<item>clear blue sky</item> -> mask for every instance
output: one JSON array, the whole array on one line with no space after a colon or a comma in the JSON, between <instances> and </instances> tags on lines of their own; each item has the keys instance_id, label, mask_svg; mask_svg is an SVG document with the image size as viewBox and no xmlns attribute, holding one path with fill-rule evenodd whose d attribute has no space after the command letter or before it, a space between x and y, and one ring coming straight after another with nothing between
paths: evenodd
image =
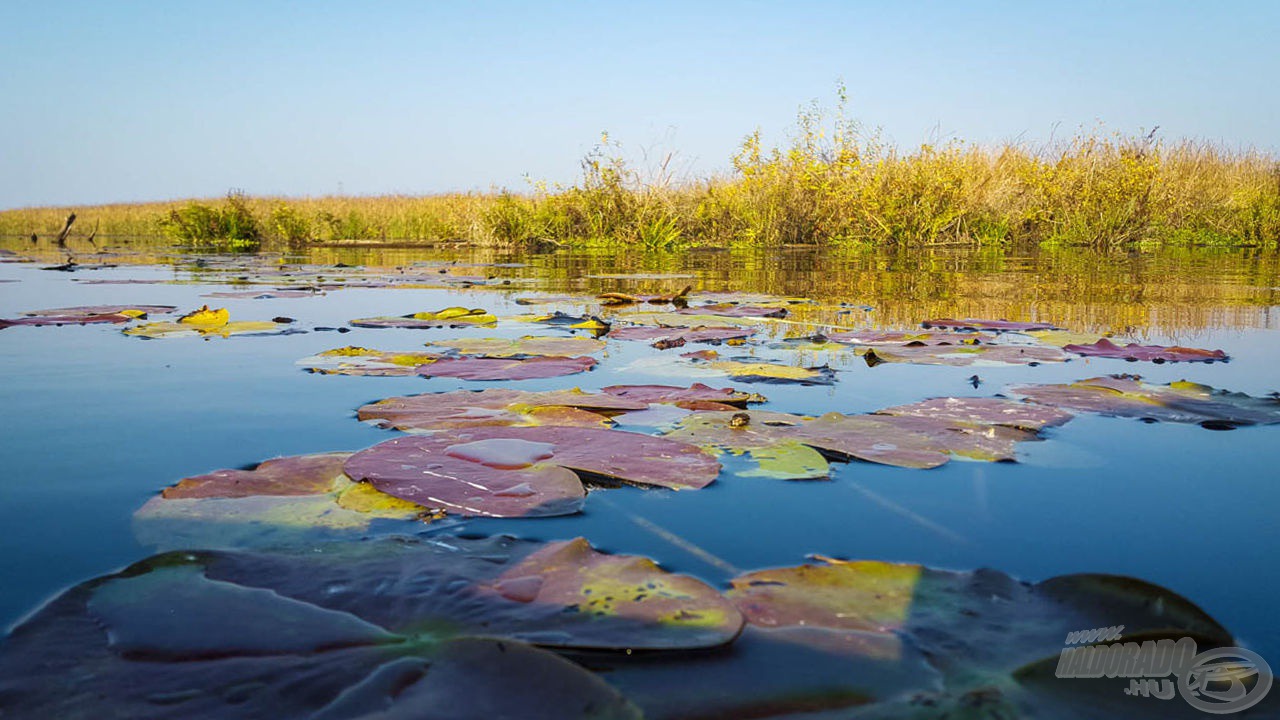
<instances>
[{"instance_id":1,"label":"clear blue sky","mask_svg":"<svg viewBox=\"0 0 1280 720\"><path fill-rule=\"evenodd\" d=\"M770 139L783 138L799 106L815 99L832 102L837 78L846 82L854 115L904 147L940 136L990 143L1023 138L1034 143L1102 122L1108 130L1134 131L1159 125L1164 138L1195 137L1272 151L1280 147L1280 1L851 2L244 2L2 1L0 9L0 207L220 195L233 186L255 194L369 194L525 187L523 177L572 181L579 159L605 129L629 149L675 150L697 173L725 169L736 143L757 127Z\"/></svg>"}]
</instances>

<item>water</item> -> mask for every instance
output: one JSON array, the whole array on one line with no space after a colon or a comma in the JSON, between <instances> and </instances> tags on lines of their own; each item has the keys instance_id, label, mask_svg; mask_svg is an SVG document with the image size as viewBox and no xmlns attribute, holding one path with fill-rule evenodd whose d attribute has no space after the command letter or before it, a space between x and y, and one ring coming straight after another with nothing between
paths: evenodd
<instances>
[{"instance_id":1,"label":"water","mask_svg":"<svg viewBox=\"0 0 1280 720\"><path fill-rule=\"evenodd\" d=\"M690 282L697 291L760 292L846 304L839 319L848 325L902 328L939 316L1051 320L1078 331L1113 331L1137 341L1226 349L1230 364L1142 364L1082 359L1059 365L957 368L889 364L871 367L849 353L798 355L803 363L830 362L841 370L834 386L745 385L708 377L702 382L764 393L771 411L858 413L939 395L988 396L1017 382L1063 382L1115 372L1135 372L1156 383L1185 379L1260 396L1280 389L1280 257L1248 252L1183 252L1115 257L1066 250L1025 255L949 251L822 254L800 249L773 253L699 252L682 258L604 253L520 257L486 251L316 249L288 261L390 268L416 262L460 262L445 274L495 276L513 284L479 288L344 289L305 299L203 298L248 273L220 271L227 259L166 257L154 248L125 260L152 262L67 273L42 271L39 263L0 263L0 295L0 318L39 308L112 303L172 304L185 311L206 303L229 308L233 319L256 320L288 315L307 333L276 337L146 340L123 337L118 326L14 327L0 331L0 460L0 624L11 625L59 590L152 554L135 536L130 516L148 499L180 478L282 455L362 449L393 435L354 420L355 407L393 395L493 386L540 389L690 381L644 361L656 353L645 344L611 341L599 367L582 375L490 385L443 379L322 376L303 373L294 361L343 344L418 352L429 339L558 333L537 325L501 324L498 329L314 331L366 316L402 314L451 306L482 307L500 316L573 306L523 307L513 299L538 293L675 292ZM1280 662L1280 629L1269 608L1280 587L1277 471L1280 466L1280 426L1225 431L1081 415L1039 443L1023 444L1018 463L953 462L937 470L915 471L865 463L834 463L831 482L789 482L737 475L746 461L728 456L721 479L703 491L675 493L628 488L590 494L583 514L544 520L468 520L468 534L509 533L531 539L586 537L599 549L651 556L668 568L721 584L736 572L803 562L808 554L913 562L956 570L990 567L1033 581L1071 572L1132 574L1188 596L1271 662ZM90 284L87 280L182 280L184 284ZM793 318L833 318L832 311L797 308Z\"/></svg>"}]
</instances>

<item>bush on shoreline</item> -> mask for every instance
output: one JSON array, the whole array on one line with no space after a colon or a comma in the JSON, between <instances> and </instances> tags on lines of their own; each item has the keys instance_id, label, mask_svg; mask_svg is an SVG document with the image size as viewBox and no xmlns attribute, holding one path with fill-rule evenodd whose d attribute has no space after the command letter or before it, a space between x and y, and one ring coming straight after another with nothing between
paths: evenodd
<instances>
[{"instance_id":1,"label":"bush on shoreline","mask_svg":"<svg viewBox=\"0 0 1280 720\"><path fill-rule=\"evenodd\" d=\"M102 236L169 236L184 245L201 249L256 249L262 241L299 245L353 241L511 245L535 248L613 244L670 251L690 246L870 245L1073 246L1114 249L1176 244L1275 248L1280 241L1280 158L1187 141L1167 145L1151 136L1082 134L1043 150L1014 144L988 148L957 141L902 152L844 115L844 94L831 114L815 104L801 111L789 143L766 149L758 132L745 138L727 175L673 183L669 177L648 178L627 161L608 137L582 161L583 176L569 188L538 183L527 193L498 192L423 196L252 198L233 192L221 201L198 200L75 208L85 220L100 223ZM68 208L33 208L0 212L0 235L56 234Z\"/></svg>"}]
</instances>

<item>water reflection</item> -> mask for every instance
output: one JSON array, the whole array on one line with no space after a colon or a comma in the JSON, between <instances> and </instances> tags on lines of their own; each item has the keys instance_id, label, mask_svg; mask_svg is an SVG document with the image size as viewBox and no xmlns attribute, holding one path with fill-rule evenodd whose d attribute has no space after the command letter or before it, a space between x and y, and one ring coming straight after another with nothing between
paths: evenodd
<instances>
[{"instance_id":1,"label":"water reflection","mask_svg":"<svg viewBox=\"0 0 1280 720\"><path fill-rule=\"evenodd\" d=\"M924 318L943 316L1049 320L1077 330L1146 337L1155 334L1172 337L1208 329L1275 328L1277 322L1271 308L1280 304L1280 253L1251 250L1173 249L1151 253L1107 254L1085 249L1054 249L1025 254L997 250L879 248L835 251L801 247L773 251L699 250L677 255L606 250L527 254L504 249L465 247L375 247L355 246L290 248L264 253L283 262L394 268L419 263L457 263L455 272L537 280L536 288L552 292L596 293L610 291L641 293L674 292L690 281L698 291L743 291L811 298L822 302L872 306L871 312L846 316L854 326L914 327ZM78 255L75 261L86 266L108 262L180 265L199 272L193 256L180 254L154 240L116 241L113 254ZM30 247L24 240L7 238L0 246L45 262L64 262L67 253L51 247ZM692 274L694 278L604 278L591 276ZM515 263L520 267L475 268L494 263Z\"/></svg>"}]
</instances>

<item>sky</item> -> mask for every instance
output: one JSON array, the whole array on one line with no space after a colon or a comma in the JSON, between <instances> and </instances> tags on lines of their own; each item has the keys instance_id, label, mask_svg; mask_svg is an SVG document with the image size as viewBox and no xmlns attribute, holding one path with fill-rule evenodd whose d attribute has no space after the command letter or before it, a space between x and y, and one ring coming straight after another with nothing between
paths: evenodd
<instances>
[{"instance_id":1,"label":"sky","mask_svg":"<svg viewBox=\"0 0 1280 720\"><path fill-rule=\"evenodd\" d=\"M693 176L726 171L741 139L758 128L769 142L784 141L800 108L814 101L834 105L838 82L848 87L849 113L902 148L939 140L1042 143L1085 129L1137 133L1159 126L1160 138L1209 140L1235 148L1280 151L1280 2L1211 1L909 2L608 2L411 2L139 1L0 0L0 208L220 196L233 188L266 195L361 195L529 188L528 179L571 183L603 131L640 162L673 152L676 169Z\"/></svg>"}]
</instances>

